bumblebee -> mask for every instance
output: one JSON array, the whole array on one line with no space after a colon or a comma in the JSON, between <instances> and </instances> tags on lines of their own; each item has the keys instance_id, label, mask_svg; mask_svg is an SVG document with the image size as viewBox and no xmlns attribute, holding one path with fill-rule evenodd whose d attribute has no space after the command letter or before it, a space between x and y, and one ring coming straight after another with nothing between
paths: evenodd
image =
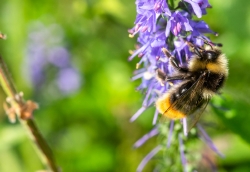
<instances>
[{"instance_id":1,"label":"bumblebee","mask_svg":"<svg viewBox=\"0 0 250 172\"><path fill-rule=\"evenodd\" d=\"M200 117L200 116L205 109L209 101L215 93L216 94L221 89L228 75L228 62L226 57L221 51L219 46L208 43L207 42L201 47L196 46L189 42L188 43L190 50L194 54L188 62L187 67L183 67L179 65L176 59L169 53L167 49L161 49L164 53L169 59L170 63L173 67L175 71L173 75L168 76L160 69L156 69L156 77L161 83L172 82L176 80L180 81L179 83L171 87L168 91L158 98L156 102L156 107L158 111L166 117L174 120L183 118L187 117L189 130L196 124Z\"/></svg>"}]
</instances>

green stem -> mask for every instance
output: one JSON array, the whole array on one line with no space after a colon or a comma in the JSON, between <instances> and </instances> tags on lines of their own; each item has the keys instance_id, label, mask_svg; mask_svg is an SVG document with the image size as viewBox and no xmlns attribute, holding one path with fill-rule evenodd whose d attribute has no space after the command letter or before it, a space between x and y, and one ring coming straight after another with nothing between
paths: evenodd
<instances>
[{"instance_id":1,"label":"green stem","mask_svg":"<svg viewBox=\"0 0 250 172\"><path fill-rule=\"evenodd\" d=\"M59 172L59 170L54 159L52 152L49 146L43 137L36 125L34 120L31 118L27 119L23 119L19 116L22 114L17 114L17 116L19 120L24 127L28 132L30 136L30 137L35 143L41 159L45 166L47 166L51 171L55 172ZM2 57L0 55L0 82L4 91L8 97L10 97L13 101L12 107L13 106L18 108L22 107L25 102L24 100L20 101L16 101L15 96L19 94L18 93L15 88L10 76L6 65Z\"/></svg>"},{"instance_id":2,"label":"green stem","mask_svg":"<svg viewBox=\"0 0 250 172\"><path fill-rule=\"evenodd\" d=\"M17 92L14 86L12 80L11 82L11 77L10 77L8 72L7 67L4 62L2 57L0 55L0 81L3 89L7 96L12 97L10 98L14 98L17 93Z\"/></svg>"}]
</instances>

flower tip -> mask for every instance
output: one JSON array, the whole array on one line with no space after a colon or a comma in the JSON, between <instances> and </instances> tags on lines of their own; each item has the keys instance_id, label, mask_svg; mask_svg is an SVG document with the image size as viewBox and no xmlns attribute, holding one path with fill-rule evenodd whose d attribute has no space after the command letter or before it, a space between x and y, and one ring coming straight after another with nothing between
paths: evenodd
<instances>
[{"instance_id":1,"label":"flower tip","mask_svg":"<svg viewBox=\"0 0 250 172\"><path fill-rule=\"evenodd\" d=\"M7 35L0 33L0 39L5 39L3 40L7 39Z\"/></svg>"},{"instance_id":2,"label":"flower tip","mask_svg":"<svg viewBox=\"0 0 250 172\"><path fill-rule=\"evenodd\" d=\"M133 50L129 50L129 54L133 55L132 54L135 52Z\"/></svg>"},{"instance_id":3,"label":"flower tip","mask_svg":"<svg viewBox=\"0 0 250 172\"><path fill-rule=\"evenodd\" d=\"M133 118L130 118L129 122L131 123L135 121L136 120L132 117Z\"/></svg>"},{"instance_id":4,"label":"flower tip","mask_svg":"<svg viewBox=\"0 0 250 172\"><path fill-rule=\"evenodd\" d=\"M215 36L219 36L219 35L216 31L214 34Z\"/></svg>"},{"instance_id":5,"label":"flower tip","mask_svg":"<svg viewBox=\"0 0 250 172\"><path fill-rule=\"evenodd\" d=\"M183 125L183 130L184 136L186 136L187 138L188 134L187 123L187 119L185 118L184 117L182 121Z\"/></svg>"},{"instance_id":6,"label":"flower tip","mask_svg":"<svg viewBox=\"0 0 250 172\"><path fill-rule=\"evenodd\" d=\"M134 122L146 109L146 107L142 107L130 118L130 122Z\"/></svg>"},{"instance_id":7,"label":"flower tip","mask_svg":"<svg viewBox=\"0 0 250 172\"><path fill-rule=\"evenodd\" d=\"M138 62L136 65L136 69L139 69L140 65Z\"/></svg>"},{"instance_id":8,"label":"flower tip","mask_svg":"<svg viewBox=\"0 0 250 172\"><path fill-rule=\"evenodd\" d=\"M133 38L135 36L133 34L129 34L129 38Z\"/></svg>"},{"instance_id":9,"label":"flower tip","mask_svg":"<svg viewBox=\"0 0 250 172\"><path fill-rule=\"evenodd\" d=\"M138 56L140 59L144 54L143 53L139 53Z\"/></svg>"},{"instance_id":10,"label":"flower tip","mask_svg":"<svg viewBox=\"0 0 250 172\"><path fill-rule=\"evenodd\" d=\"M198 17L196 18L200 18L198 19L202 18L202 15L201 14L199 15L200 14L195 15Z\"/></svg>"}]
</instances>

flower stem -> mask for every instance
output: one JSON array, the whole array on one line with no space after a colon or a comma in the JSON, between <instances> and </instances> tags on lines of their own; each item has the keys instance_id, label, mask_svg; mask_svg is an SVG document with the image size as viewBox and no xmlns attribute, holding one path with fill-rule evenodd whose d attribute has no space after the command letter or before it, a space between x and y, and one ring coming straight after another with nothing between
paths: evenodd
<instances>
[{"instance_id":1,"label":"flower stem","mask_svg":"<svg viewBox=\"0 0 250 172\"><path fill-rule=\"evenodd\" d=\"M10 76L6 65L2 57L0 55L0 82L4 91L8 97L12 100L11 103L11 107L16 110L15 111L20 122L28 132L31 140L32 140L37 144L34 144L38 151L41 159L45 166L51 171L55 172L59 172L59 170L54 159L52 152L49 146L45 140L37 127L33 118L32 117L32 111L30 111L30 117L28 118L23 118L22 116L22 112L27 113L26 111L24 112L24 106L27 104L21 96L21 100L17 100L16 95L17 97L18 93L15 88Z\"/></svg>"}]
</instances>

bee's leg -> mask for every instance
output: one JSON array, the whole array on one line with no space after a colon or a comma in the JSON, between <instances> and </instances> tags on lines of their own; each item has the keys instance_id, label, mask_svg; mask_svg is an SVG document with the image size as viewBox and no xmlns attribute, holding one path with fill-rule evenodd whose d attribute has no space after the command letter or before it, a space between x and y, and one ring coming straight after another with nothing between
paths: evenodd
<instances>
[{"instance_id":1,"label":"bee's leg","mask_svg":"<svg viewBox=\"0 0 250 172\"><path fill-rule=\"evenodd\" d=\"M173 67L177 70L184 73L188 72L188 69L184 67L179 66L177 62L174 58L173 56L171 57L170 58L170 62Z\"/></svg>"},{"instance_id":2,"label":"bee's leg","mask_svg":"<svg viewBox=\"0 0 250 172\"><path fill-rule=\"evenodd\" d=\"M162 48L162 52L169 58L170 62L171 65L177 70L181 72L186 72L184 73L188 72L188 69L184 67L179 66L178 62L176 61L174 56L171 55L169 51L165 48Z\"/></svg>"},{"instance_id":3,"label":"bee's leg","mask_svg":"<svg viewBox=\"0 0 250 172\"><path fill-rule=\"evenodd\" d=\"M199 56L201 59L202 56L202 52L205 50L201 49L200 50L196 47L193 47L192 50L194 53L195 54Z\"/></svg>"},{"instance_id":4,"label":"bee's leg","mask_svg":"<svg viewBox=\"0 0 250 172\"><path fill-rule=\"evenodd\" d=\"M166 76L165 80L163 81L165 82L159 81L161 82L161 85L164 85L166 81L167 82L168 82L172 87L173 83L172 81L179 80L183 80L181 81L185 80L189 80L190 79L190 75L189 77L188 75L184 73L184 74L175 75L171 76Z\"/></svg>"},{"instance_id":5,"label":"bee's leg","mask_svg":"<svg viewBox=\"0 0 250 172\"><path fill-rule=\"evenodd\" d=\"M166 77L165 81L169 81L178 80L183 80L191 78L187 75L185 74L178 74L180 75L175 75Z\"/></svg>"},{"instance_id":6,"label":"bee's leg","mask_svg":"<svg viewBox=\"0 0 250 172\"><path fill-rule=\"evenodd\" d=\"M196 46L192 43L188 41L186 41L186 42L190 48L191 53L192 52L200 57L202 57L201 51L202 53L203 50L204 49L198 46Z\"/></svg>"},{"instance_id":7,"label":"bee's leg","mask_svg":"<svg viewBox=\"0 0 250 172\"><path fill-rule=\"evenodd\" d=\"M162 84L163 84L168 81L179 80L189 79L190 78L188 74L184 73L179 73L181 74L171 76L167 76L165 72L160 69L157 69L156 72L156 79Z\"/></svg>"},{"instance_id":8,"label":"bee's leg","mask_svg":"<svg viewBox=\"0 0 250 172\"><path fill-rule=\"evenodd\" d=\"M162 84L163 86L166 81L167 76L165 72L160 69L156 69L156 78L161 84L161 86Z\"/></svg>"}]
</instances>

